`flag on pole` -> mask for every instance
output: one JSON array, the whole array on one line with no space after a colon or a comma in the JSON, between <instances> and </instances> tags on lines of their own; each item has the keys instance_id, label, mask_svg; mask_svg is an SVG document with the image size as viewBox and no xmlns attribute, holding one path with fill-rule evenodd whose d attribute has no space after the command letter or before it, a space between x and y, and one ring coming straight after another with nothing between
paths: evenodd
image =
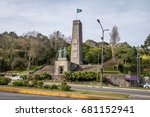
<instances>
[{"instance_id":1,"label":"flag on pole","mask_svg":"<svg viewBox=\"0 0 150 117\"><path fill-rule=\"evenodd\" d=\"M82 9L77 9L77 13L83 12L82 11Z\"/></svg>"}]
</instances>

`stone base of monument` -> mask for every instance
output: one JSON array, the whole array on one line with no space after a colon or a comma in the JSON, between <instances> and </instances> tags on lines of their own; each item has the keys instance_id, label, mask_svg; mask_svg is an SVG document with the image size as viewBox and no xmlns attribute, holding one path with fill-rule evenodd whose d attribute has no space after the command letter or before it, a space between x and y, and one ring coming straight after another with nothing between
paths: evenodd
<instances>
[{"instance_id":1,"label":"stone base of monument","mask_svg":"<svg viewBox=\"0 0 150 117\"><path fill-rule=\"evenodd\" d=\"M65 58L60 58L56 61L55 62L55 74L53 75L63 75L65 71L66 72L69 72L70 70L70 62Z\"/></svg>"}]
</instances>

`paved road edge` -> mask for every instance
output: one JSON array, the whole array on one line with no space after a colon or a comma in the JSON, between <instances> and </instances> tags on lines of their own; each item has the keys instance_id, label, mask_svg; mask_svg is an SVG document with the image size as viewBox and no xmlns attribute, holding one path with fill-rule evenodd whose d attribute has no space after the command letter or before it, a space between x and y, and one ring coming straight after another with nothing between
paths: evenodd
<instances>
[{"instance_id":1,"label":"paved road edge","mask_svg":"<svg viewBox=\"0 0 150 117\"><path fill-rule=\"evenodd\" d=\"M80 99L95 100L118 100L118 98L107 97L99 96L92 95L80 94L65 92L60 92L43 90L34 89L18 88L10 87L6 87L0 86L0 91L11 92L16 93L29 94L36 95L51 96L63 97L74 98Z\"/></svg>"}]
</instances>

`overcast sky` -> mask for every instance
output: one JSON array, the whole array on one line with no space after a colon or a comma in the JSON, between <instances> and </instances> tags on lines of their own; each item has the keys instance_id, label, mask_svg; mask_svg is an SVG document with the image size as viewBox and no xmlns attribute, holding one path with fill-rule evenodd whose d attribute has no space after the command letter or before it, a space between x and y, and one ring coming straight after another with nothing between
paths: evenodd
<instances>
[{"instance_id":1,"label":"overcast sky","mask_svg":"<svg viewBox=\"0 0 150 117\"><path fill-rule=\"evenodd\" d=\"M76 9L78 8L84 10L78 14L78 19L81 20L83 28L83 37L84 41L88 39L92 39L95 41L100 41L101 33L101 29L99 25L96 20L99 18L104 28L110 29L110 31L105 33L105 39L108 43L110 38L110 33L114 25L118 26L119 35L120 33L121 42L127 41L131 45L137 46L143 43L146 38L150 32L150 0L0 0L0 33L7 31L15 31L18 35L22 35L24 32L33 31L37 31L47 36L53 32L58 30L62 32L67 37L72 35L72 21L76 19Z\"/></svg>"}]
</instances>

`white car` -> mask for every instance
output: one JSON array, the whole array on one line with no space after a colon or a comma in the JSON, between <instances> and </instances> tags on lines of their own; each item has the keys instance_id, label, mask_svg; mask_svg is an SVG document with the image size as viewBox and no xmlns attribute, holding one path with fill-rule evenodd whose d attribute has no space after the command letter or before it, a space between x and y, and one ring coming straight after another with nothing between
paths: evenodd
<instances>
[{"instance_id":1,"label":"white car","mask_svg":"<svg viewBox=\"0 0 150 117\"><path fill-rule=\"evenodd\" d=\"M150 88L150 83L146 83L142 86L145 88Z\"/></svg>"},{"instance_id":2,"label":"white car","mask_svg":"<svg viewBox=\"0 0 150 117\"><path fill-rule=\"evenodd\" d=\"M12 76L11 79L14 80L23 80L22 77L18 76Z\"/></svg>"}]
</instances>

